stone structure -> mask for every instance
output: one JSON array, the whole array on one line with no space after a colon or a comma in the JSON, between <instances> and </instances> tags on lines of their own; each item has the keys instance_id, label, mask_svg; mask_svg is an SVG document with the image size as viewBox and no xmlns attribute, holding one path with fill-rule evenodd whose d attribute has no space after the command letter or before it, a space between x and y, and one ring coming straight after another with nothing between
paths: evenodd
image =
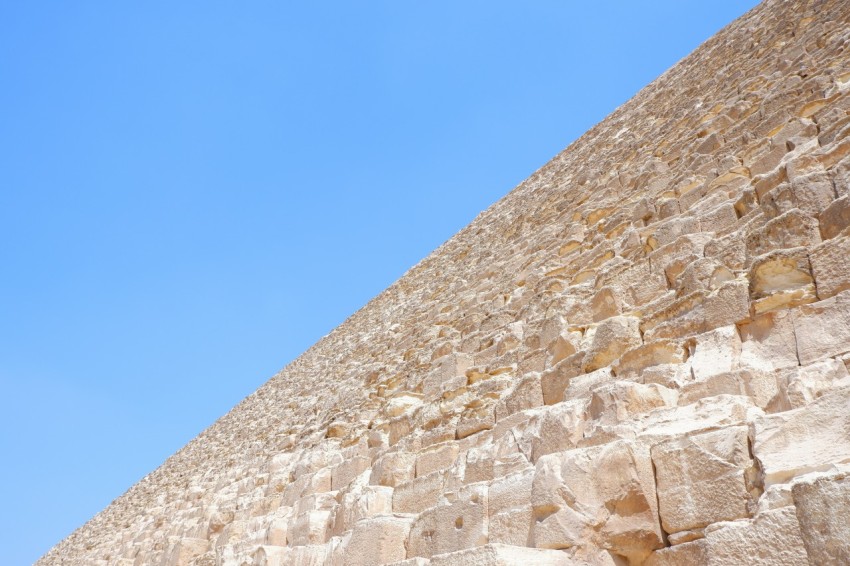
<instances>
[{"instance_id":1,"label":"stone structure","mask_svg":"<svg viewBox=\"0 0 850 566\"><path fill-rule=\"evenodd\" d=\"M726 28L600 123L44 557L39 565L182 566L559 564L613 565L850 565L850 178L850 3L845 0L768 0Z\"/></svg>"}]
</instances>

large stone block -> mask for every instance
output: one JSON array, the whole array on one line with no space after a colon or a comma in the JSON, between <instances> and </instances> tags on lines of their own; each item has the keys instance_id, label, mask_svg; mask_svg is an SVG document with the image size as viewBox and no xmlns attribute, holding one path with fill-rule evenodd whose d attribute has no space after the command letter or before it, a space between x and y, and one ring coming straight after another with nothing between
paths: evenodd
<instances>
[{"instance_id":1,"label":"large stone block","mask_svg":"<svg viewBox=\"0 0 850 566\"><path fill-rule=\"evenodd\" d=\"M796 340L797 354L801 365L807 365L819 360L840 355L850 351L850 291L845 291L828 299L799 307L793 311L793 327Z\"/></svg>"},{"instance_id":2,"label":"large stone block","mask_svg":"<svg viewBox=\"0 0 850 566\"><path fill-rule=\"evenodd\" d=\"M350 538L345 548L344 557L344 565L349 566L377 566L388 563L402 560L406 558L406 544L413 518L412 516L392 515L381 515L359 521L354 527Z\"/></svg>"},{"instance_id":3,"label":"large stone block","mask_svg":"<svg viewBox=\"0 0 850 566\"><path fill-rule=\"evenodd\" d=\"M817 287L817 296L821 299L827 299L850 288L850 236L843 236L825 241L811 249L809 256L815 283Z\"/></svg>"},{"instance_id":4,"label":"large stone block","mask_svg":"<svg viewBox=\"0 0 850 566\"><path fill-rule=\"evenodd\" d=\"M658 523L657 502L651 461L648 448L626 441L619 441L597 447L573 450L543 456L537 463L532 490L532 502L535 521L532 531L534 546L542 548L563 549L576 546L593 545L610 551L635 563L640 563L653 550L663 546L662 534Z\"/></svg>"},{"instance_id":5,"label":"large stone block","mask_svg":"<svg viewBox=\"0 0 850 566\"><path fill-rule=\"evenodd\" d=\"M493 481L490 485L489 490L488 510L489 516L489 542L494 543L501 543L522 546L528 545L532 521L531 493L534 474L534 467L524 471L511 474Z\"/></svg>"},{"instance_id":6,"label":"large stone block","mask_svg":"<svg viewBox=\"0 0 850 566\"><path fill-rule=\"evenodd\" d=\"M656 472L657 491L661 522L665 532L670 533L703 528L712 523L748 517L751 498L748 488L747 474L752 465L747 443L747 427L738 426L705 433L675 438L652 447L652 459Z\"/></svg>"},{"instance_id":7,"label":"large stone block","mask_svg":"<svg viewBox=\"0 0 850 566\"><path fill-rule=\"evenodd\" d=\"M706 529L705 533L708 549L708 566L776 566L805 565L810 564L802 539L799 524L792 506L762 513L750 520L717 523Z\"/></svg>"},{"instance_id":8,"label":"large stone block","mask_svg":"<svg viewBox=\"0 0 850 566\"><path fill-rule=\"evenodd\" d=\"M420 556L428 558L433 556L484 545L488 543L488 491L486 486L477 484L468 486L458 492L454 501L427 509L418 516L412 525L407 545L408 557Z\"/></svg>"},{"instance_id":9,"label":"large stone block","mask_svg":"<svg viewBox=\"0 0 850 566\"><path fill-rule=\"evenodd\" d=\"M610 318L602 322L595 330L592 343L583 360L582 365L583 371L590 372L607 366L617 359L626 351L642 344L641 334L639 328L639 318L619 316Z\"/></svg>"},{"instance_id":10,"label":"large stone block","mask_svg":"<svg viewBox=\"0 0 850 566\"><path fill-rule=\"evenodd\" d=\"M850 478L845 473L817 478L812 481L796 483L792 489L793 499L803 541L807 550L810 563L825 566L840 566L850 564L850 487Z\"/></svg>"},{"instance_id":11,"label":"large stone block","mask_svg":"<svg viewBox=\"0 0 850 566\"><path fill-rule=\"evenodd\" d=\"M481 547L435 556L430 561L430 566L511 566L522 565L557 566L578 566L576 562L572 561L565 553L552 550L547 550L500 544L488 544Z\"/></svg>"},{"instance_id":12,"label":"large stone block","mask_svg":"<svg viewBox=\"0 0 850 566\"><path fill-rule=\"evenodd\" d=\"M786 482L797 476L816 471L825 471L837 464L850 462L850 410L850 387L831 391L805 407L785 412L757 417L752 423L750 434L753 440L753 452L762 470L765 486Z\"/></svg>"}]
</instances>

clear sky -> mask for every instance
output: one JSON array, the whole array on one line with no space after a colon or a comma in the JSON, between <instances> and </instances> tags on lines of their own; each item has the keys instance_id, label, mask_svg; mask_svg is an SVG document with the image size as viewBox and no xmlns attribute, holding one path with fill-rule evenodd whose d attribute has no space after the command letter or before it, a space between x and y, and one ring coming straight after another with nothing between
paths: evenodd
<instances>
[{"instance_id":1,"label":"clear sky","mask_svg":"<svg viewBox=\"0 0 850 566\"><path fill-rule=\"evenodd\" d=\"M615 2L532 1L236 2L32 2L0 2L0 495L0 563L29 564L114 499L563 148L708 37L755 4L754 0Z\"/></svg>"}]
</instances>

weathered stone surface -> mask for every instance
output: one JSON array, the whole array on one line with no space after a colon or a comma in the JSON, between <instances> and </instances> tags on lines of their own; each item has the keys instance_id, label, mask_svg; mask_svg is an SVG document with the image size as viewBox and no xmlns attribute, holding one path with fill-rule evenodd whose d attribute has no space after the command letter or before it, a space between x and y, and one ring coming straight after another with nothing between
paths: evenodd
<instances>
[{"instance_id":1,"label":"weathered stone surface","mask_svg":"<svg viewBox=\"0 0 850 566\"><path fill-rule=\"evenodd\" d=\"M811 472L828 470L836 465L850 462L850 410L850 388L842 388L825 394L807 406L790 411L758 417L753 421L750 433L753 439L753 452L760 465L765 486L786 482L797 476Z\"/></svg>"},{"instance_id":2,"label":"weathered stone surface","mask_svg":"<svg viewBox=\"0 0 850 566\"><path fill-rule=\"evenodd\" d=\"M645 559L653 549L663 547L662 536L658 522L656 494L648 448L622 441L598 447L572 450L543 456L537 463L531 498L535 521L532 534L534 547L560 549L591 544L610 550L620 556L635 562Z\"/></svg>"},{"instance_id":3,"label":"weathered stone surface","mask_svg":"<svg viewBox=\"0 0 850 566\"><path fill-rule=\"evenodd\" d=\"M356 523L344 552L344 564L354 566L376 566L405 559L406 555L405 545L410 531L412 517L387 515L364 519Z\"/></svg>"},{"instance_id":4,"label":"weathered stone surface","mask_svg":"<svg viewBox=\"0 0 850 566\"><path fill-rule=\"evenodd\" d=\"M792 489L794 505L802 536L811 564L836 566L850 563L850 524L847 519L850 515L850 478L845 474L821 477L809 482L796 483Z\"/></svg>"},{"instance_id":5,"label":"weathered stone surface","mask_svg":"<svg viewBox=\"0 0 850 566\"><path fill-rule=\"evenodd\" d=\"M662 527L667 534L702 528L719 521L728 521L748 517L751 498L748 488L747 473L752 464L747 445L747 427L730 427L722 430L677 438L652 446L652 459L656 472L657 492Z\"/></svg>"},{"instance_id":6,"label":"weathered stone surface","mask_svg":"<svg viewBox=\"0 0 850 566\"><path fill-rule=\"evenodd\" d=\"M147 564L194 566L396 564L578 564L598 566L846 563L847 490L844 466L850 466L850 231L848 209L850 194L850 3L843 1L766 0L662 76L496 204L43 558L37 566L125 566Z\"/></svg>"},{"instance_id":7,"label":"weathered stone surface","mask_svg":"<svg viewBox=\"0 0 850 566\"><path fill-rule=\"evenodd\" d=\"M511 566L519 564L533 564L543 566L571 566L577 563L569 559L567 555L562 552L500 544L490 544L474 549L464 550L452 553L435 556L430 561L431 566Z\"/></svg>"}]
</instances>

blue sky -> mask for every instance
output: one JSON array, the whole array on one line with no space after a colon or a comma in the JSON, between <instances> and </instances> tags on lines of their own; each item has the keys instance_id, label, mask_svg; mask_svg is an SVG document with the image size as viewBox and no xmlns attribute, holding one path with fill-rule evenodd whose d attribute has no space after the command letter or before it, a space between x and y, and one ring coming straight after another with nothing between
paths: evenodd
<instances>
[{"instance_id":1,"label":"blue sky","mask_svg":"<svg viewBox=\"0 0 850 566\"><path fill-rule=\"evenodd\" d=\"M79 526L563 148L708 37L756 3L752 0L620 2L229 2L33 2L0 2L0 447L1 545L4 564L28 564Z\"/></svg>"}]
</instances>

